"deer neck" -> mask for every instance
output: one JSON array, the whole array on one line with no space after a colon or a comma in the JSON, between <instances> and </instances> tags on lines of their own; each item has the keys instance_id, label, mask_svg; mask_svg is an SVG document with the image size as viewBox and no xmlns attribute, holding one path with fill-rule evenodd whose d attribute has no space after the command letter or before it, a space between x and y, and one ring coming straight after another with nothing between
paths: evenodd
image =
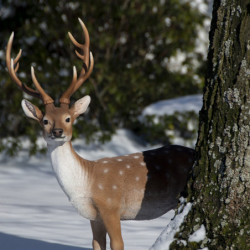
<instances>
[{"instance_id":1,"label":"deer neck","mask_svg":"<svg viewBox=\"0 0 250 250\"><path fill-rule=\"evenodd\" d=\"M75 165L78 161L79 163L80 158L74 150L72 146L72 145L71 141L67 142L59 142L51 144L48 143L48 151L50 155L53 168L60 164L60 165L67 162Z\"/></svg>"},{"instance_id":2,"label":"deer neck","mask_svg":"<svg viewBox=\"0 0 250 250\"><path fill-rule=\"evenodd\" d=\"M69 142L63 142L47 143L48 151L51 157L59 157L59 156L63 157L63 156L72 158L74 159L79 157L80 158L74 150L72 145L71 141L67 141ZM60 154L64 152L68 154L66 155L62 155Z\"/></svg>"},{"instance_id":3,"label":"deer neck","mask_svg":"<svg viewBox=\"0 0 250 250\"><path fill-rule=\"evenodd\" d=\"M91 162L88 161L80 157L74 150L72 146L71 142L64 142L62 143L52 144L48 144L48 150L50 155L52 167L55 173L60 186L71 201L80 197L88 196L88 191L89 193L88 187L90 183L90 178L89 178Z\"/></svg>"}]
</instances>

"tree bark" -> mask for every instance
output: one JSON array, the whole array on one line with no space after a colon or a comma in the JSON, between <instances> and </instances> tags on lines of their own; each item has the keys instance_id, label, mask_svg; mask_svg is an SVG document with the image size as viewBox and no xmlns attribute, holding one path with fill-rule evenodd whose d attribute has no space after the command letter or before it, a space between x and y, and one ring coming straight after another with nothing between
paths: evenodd
<instances>
[{"instance_id":1,"label":"tree bark","mask_svg":"<svg viewBox=\"0 0 250 250\"><path fill-rule=\"evenodd\" d=\"M249 110L250 104L250 88L249 84L250 74L249 64L250 60L250 12L250 0L215 0L211 25L206 84L204 91L203 107L200 113L199 133L196 146L197 158L193 174L188 186L188 201L192 202L192 208L182 224L179 231L175 236L175 240L169 248L174 249L195 249L207 247L211 249L250 249L249 195L250 153L249 136L250 128L249 124L250 120ZM202 226L206 228L206 236L199 242L189 242L189 236Z\"/></svg>"}]
</instances>

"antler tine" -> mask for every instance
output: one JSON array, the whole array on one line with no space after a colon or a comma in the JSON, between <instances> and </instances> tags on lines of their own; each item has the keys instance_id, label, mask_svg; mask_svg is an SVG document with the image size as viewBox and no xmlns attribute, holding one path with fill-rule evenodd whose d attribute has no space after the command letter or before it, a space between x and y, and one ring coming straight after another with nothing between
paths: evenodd
<instances>
[{"instance_id":1,"label":"antler tine","mask_svg":"<svg viewBox=\"0 0 250 250\"><path fill-rule=\"evenodd\" d=\"M73 77L72 82L75 81L73 82L77 81L77 71L75 66L73 66Z\"/></svg>"},{"instance_id":2,"label":"antler tine","mask_svg":"<svg viewBox=\"0 0 250 250\"><path fill-rule=\"evenodd\" d=\"M19 62L18 62L21 56L22 52L21 48L15 59L11 59L11 53L12 45L14 37L14 32L12 32L7 45L6 54L6 64L10 75L13 80L15 81L19 88L21 88L23 91L32 96L35 97L42 99L45 105L46 104L52 103L54 102L52 98L47 95L38 82L34 74L34 70L32 70L32 79L38 91L34 90L35 89L30 88L21 82L19 78L18 78L16 74L19 68Z\"/></svg>"},{"instance_id":3,"label":"antler tine","mask_svg":"<svg viewBox=\"0 0 250 250\"><path fill-rule=\"evenodd\" d=\"M94 65L94 58L92 52L90 52L90 66L86 74L85 75L81 74L79 78L74 87L74 91L73 89L74 92L77 91L77 90L86 80L90 75L92 73Z\"/></svg>"},{"instance_id":4,"label":"antler tine","mask_svg":"<svg viewBox=\"0 0 250 250\"><path fill-rule=\"evenodd\" d=\"M83 55L81 55L76 49L75 52L76 54L85 64L87 70L89 66L89 48L90 40L88 31L85 25L81 19L79 17L78 19L79 21L83 31L85 40L85 44L81 44L78 42L76 40L71 33L72 32L68 32L69 37L73 44L77 47L83 50Z\"/></svg>"},{"instance_id":5,"label":"antler tine","mask_svg":"<svg viewBox=\"0 0 250 250\"><path fill-rule=\"evenodd\" d=\"M19 51L19 52L14 60L14 66L16 63L15 70L14 68L15 74L17 72L19 68L19 64L18 60L20 59L22 52L21 48Z\"/></svg>"},{"instance_id":6,"label":"antler tine","mask_svg":"<svg viewBox=\"0 0 250 250\"><path fill-rule=\"evenodd\" d=\"M15 74L18 70L19 68L19 63L17 63L15 68L14 70Z\"/></svg>"},{"instance_id":7,"label":"antler tine","mask_svg":"<svg viewBox=\"0 0 250 250\"><path fill-rule=\"evenodd\" d=\"M82 55L76 50L75 49L75 54L82 60L84 60L84 55Z\"/></svg>"},{"instance_id":8,"label":"antler tine","mask_svg":"<svg viewBox=\"0 0 250 250\"><path fill-rule=\"evenodd\" d=\"M76 47L80 48L84 45L79 43L78 43L71 33L72 32L68 32L69 37L72 42Z\"/></svg>"},{"instance_id":9,"label":"antler tine","mask_svg":"<svg viewBox=\"0 0 250 250\"><path fill-rule=\"evenodd\" d=\"M79 17L78 19L83 30L85 41L85 43L82 49L83 49L84 60L84 64L85 62L87 69L89 66L89 50L90 40L88 31L85 25L81 19Z\"/></svg>"},{"instance_id":10,"label":"antler tine","mask_svg":"<svg viewBox=\"0 0 250 250\"><path fill-rule=\"evenodd\" d=\"M18 54L14 60L11 57L11 53L12 45L14 37L14 33L13 31L9 39L6 50L6 65L8 69L10 75L13 81L17 84L19 88L28 94L34 97L40 98L41 100L41 96L40 93L36 91L22 83L18 77L17 78L16 72L18 71L19 65L18 60L19 60L21 56L22 50L20 49ZM13 66L16 64L16 67Z\"/></svg>"},{"instance_id":11,"label":"antler tine","mask_svg":"<svg viewBox=\"0 0 250 250\"><path fill-rule=\"evenodd\" d=\"M74 73L73 74L73 78L71 83L67 90L64 92L60 99L60 103L63 104L69 104L70 102L70 98L75 91L85 82L90 75L93 70L94 63L94 59L92 54L89 50L89 46L90 42L89 35L88 31L85 25L80 18L78 18L84 34L85 42L83 45L76 41L76 40L70 32L68 32L69 37L73 44L78 48L82 50L82 54L80 54L76 49L75 52L78 58L80 58L83 62L83 67L80 74L78 80L77 77L75 66L73 69Z\"/></svg>"},{"instance_id":12,"label":"antler tine","mask_svg":"<svg viewBox=\"0 0 250 250\"><path fill-rule=\"evenodd\" d=\"M47 94L46 93L41 86L38 81L35 75L34 69L32 65L31 68L31 72L32 80L34 84L35 85L37 90L38 90L42 97L43 103L46 104L44 105L49 104L54 102L52 98Z\"/></svg>"},{"instance_id":13,"label":"antler tine","mask_svg":"<svg viewBox=\"0 0 250 250\"><path fill-rule=\"evenodd\" d=\"M22 53L22 49L20 49L19 52L14 60L14 64L18 63L18 62L20 58Z\"/></svg>"},{"instance_id":14,"label":"antler tine","mask_svg":"<svg viewBox=\"0 0 250 250\"><path fill-rule=\"evenodd\" d=\"M74 88L77 81L77 71L75 66L73 66L73 76L72 81L68 89L64 93L60 99L60 103L69 104L70 100L69 102L69 97L67 97L69 94L74 92Z\"/></svg>"}]
</instances>

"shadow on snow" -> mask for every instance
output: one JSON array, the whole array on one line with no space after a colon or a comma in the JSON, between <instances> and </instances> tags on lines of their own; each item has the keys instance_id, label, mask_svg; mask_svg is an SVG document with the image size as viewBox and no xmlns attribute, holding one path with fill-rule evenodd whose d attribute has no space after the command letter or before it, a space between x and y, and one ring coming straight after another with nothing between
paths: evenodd
<instances>
[{"instance_id":1,"label":"shadow on snow","mask_svg":"<svg viewBox=\"0 0 250 250\"><path fill-rule=\"evenodd\" d=\"M63 245L55 243L51 243L38 240L23 238L17 236L0 233L0 239L1 249L4 250L54 250L92 250L89 248L82 248L73 246Z\"/></svg>"}]
</instances>

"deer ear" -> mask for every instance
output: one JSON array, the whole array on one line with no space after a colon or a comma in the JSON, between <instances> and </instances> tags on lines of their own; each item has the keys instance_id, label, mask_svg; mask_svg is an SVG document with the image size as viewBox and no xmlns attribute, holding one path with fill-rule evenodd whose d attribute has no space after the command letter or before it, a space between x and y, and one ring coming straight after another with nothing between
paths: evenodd
<instances>
[{"instance_id":1,"label":"deer ear","mask_svg":"<svg viewBox=\"0 0 250 250\"><path fill-rule=\"evenodd\" d=\"M39 108L34 105L30 102L24 99L23 99L21 103L21 105L26 116L30 118L34 119L38 121L40 121L43 117L42 113Z\"/></svg>"},{"instance_id":2,"label":"deer ear","mask_svg":"<svg viewBox=\"0 0 250 250\"><path fill-rule=\"evenodd\" d=\"M84 97L75 102L73 106L69 109L72 111L74 118L75 118L84 113L87 109L89 105L91 100L90 95L89 97L88 95Z\"/></svg>"}]
</instances>

